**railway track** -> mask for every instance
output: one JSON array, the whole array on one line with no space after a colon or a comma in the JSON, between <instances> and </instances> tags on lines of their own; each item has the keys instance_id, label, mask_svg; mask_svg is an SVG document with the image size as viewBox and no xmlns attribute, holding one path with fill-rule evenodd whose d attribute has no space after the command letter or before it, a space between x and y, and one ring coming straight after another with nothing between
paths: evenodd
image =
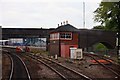
<instances>
[{"instance_id":1,"label":"railway track","mask_svg":"<svg viewBox=\"0 0 120 80\"><path fill-rule=\"evenodd\" d=\"M93 54L90 55L92 55L102 59L112 64L114 65L112 66L119 67L120 67L120 64L119 64L114 60L107 57L102 56Z\"/></svg>"},{"instance_id":2,"label":"railway track","mask_svg":"<svg viewBox=\"0 0 120 80\"><path fill-rule=\"evenodd\" d=\"M111 63L116 65L120 67L120 63L119 65L118 62L108 57L102 55L94 54L90 54L96 56L97 56L101 58L105 59L109 61L111 61ZM88 54L88 53L87 52L87 54Z\"/></svg>"},{"instance_id":3,"label":"railway track","mask_svg":"<svg viewBox=\"0 0 120 80\"><path fill-rule=\"evenodd\" d=\"M25 64L21 58L15 54L11 53L7 51L5 51L6 53L4 54L8 55L11 61L11 69L9 77L9 80L10 80L17 79L15 80L20 79L31 80L31 78L28 70Z\"/></svg>"},{"instance_id":4,"label":"railway track","mask_svg":"<svg viewBox=\"0 0 120 80\"><path fill-rule=\"evenodd\" d=\"M120 78L120 69L119 71L120 66L107 59L97 55L90 54L86 54L86 56L90 57L94 60L99 64L110 71L116 75L119 80ZM107 62L107 65L98 61L99 60L103 60Z\"/></svg>"},{"instance_id":5,"label":"railway track","mask_svg":"<svg viewBox=\"0 0 120 80\"><path fill-rule=\"evenodd\" d=\"M41 56L37 57L39 56L34 56L30 54L28 55L27 53L27 57L28 56L42 63L58 74L60 76L61 76L62 79L67 80L73 79L80 80L92 80L92 79L80 73L65 66L50 59L46 58L45 58Z\"/></svg>"}]
</instances>

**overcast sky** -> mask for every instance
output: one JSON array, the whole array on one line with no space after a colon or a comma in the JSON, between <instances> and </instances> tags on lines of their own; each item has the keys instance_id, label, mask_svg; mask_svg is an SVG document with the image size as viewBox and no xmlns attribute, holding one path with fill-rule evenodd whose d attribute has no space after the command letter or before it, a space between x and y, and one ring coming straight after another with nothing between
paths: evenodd
<instances>
[{"instance_id":1,"label":"overcast sky","mask_svg":"<svg viewBox=\"0 0 120 80\"><path fill-rule=\"evenodd\" d=\"M69 23L77 28L83 28L83 0L2 0L0 3L0 9L1 7L0 14L0 24L5 28L13 28L17 27L22 28L55 28L59 27L57 25L64 21L68 20ZM88 0L90 1L84 0L85 2L85 17L86 23L85 27L89 29L96 25L96 24L93 19L94 18L94 14L93 13L97 8L98 7L101 0Z\"/></svg>"}]
</instances>

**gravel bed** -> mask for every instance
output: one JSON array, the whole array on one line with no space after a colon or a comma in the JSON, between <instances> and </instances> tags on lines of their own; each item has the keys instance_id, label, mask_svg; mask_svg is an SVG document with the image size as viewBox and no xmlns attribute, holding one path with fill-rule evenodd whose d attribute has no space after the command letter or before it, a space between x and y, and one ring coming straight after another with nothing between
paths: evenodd
<instances>
[{"instance_id":1,"label":"gravel bed","mask_svg":"<svg viewBox=\"0 0 120 80\"><path fill-rule=\"evenodd\" d=\"M40 79L38 80L42 79L40 80L47 79L61 79L58 74L57 74L53 71L47 67L43 64L29 57L22 56L24 55L24 54L21 56L20 56L24 61L28 68L32 77L32 79Z\"/></svg>"},{"instance_id":2,"label":"gravel bed","mask_svg":"<svg viewBox=\"0 0 120 80\"><path fill-rule=\"evenodd\" d=\"M115 80L115 78L116 76L112 73L103 67L99 65L95 64L94 65L91 61L90 63L91 58L86 56L83 56L85 57L81 60L73 60L66 58L58 57L58 60L55 60L53 57L52 60L54 60L68 67L81 73L89 77L97 80L100 79L102 79L109 80L107 79L111 80ZM34 78L38 78L43 80L44 79L56 79L57 77L57 80L59 76L57 75L47 67L42 64L35 61L31 59L27 58L23 57L25 58L23 58L27 65L30 71L32 77ZM45 55L41 54L45 57L48 57L48 55ZM38 53L35 54L39 56L40 54L41 53L36 54Z\"/></svg>"},{"instance_id":3,"label":"gravel bed","mask_svg":"<svg viewBox=\"0 0 120 80\"><path fill-rule=\"evenodd\" d=\"M110 79L114 80L116 77L117 79L116 75L115 75L108 70L101 66L97 64L93 64L93 63L89 61L92 60L90 57L84 56L85 57L81 60L73 60L60 57L58 57L58 60L53 59L55 58L51 59L54 60L68 67L81 73L91 78L96 79L100 78L101 79Z\"/></svg>"},{"instance_id":4,"label":"gravel bed","mask_svg":"<svg viewBox=\"0 0 120 80\"><path fill-rule=\"evenodd\" d=\"M10 59L7 55L3 54L2 55L2 80L7 80L5 79L9 78L9 74L11 67L11 63Z\"/></svg>"},{"instance_id":5,"label":"gravel bed","mask_svg":"<svg viewBox=\"0 0 120 80\"><path fill-rule=\"evenodd\" d=\"M91 77L92 78L104 78L108 79L106 78L111 79L116 77L114 74L107 70L103 67L99 65L95 64L93 64L90 62L91 58L84 56L83 60L72 60L68 59L60 58L57 60L55 61L57 61L64 65L68 67L70 67L70 68L82 73L87 76Z\"/></svg>"}]
</instances>

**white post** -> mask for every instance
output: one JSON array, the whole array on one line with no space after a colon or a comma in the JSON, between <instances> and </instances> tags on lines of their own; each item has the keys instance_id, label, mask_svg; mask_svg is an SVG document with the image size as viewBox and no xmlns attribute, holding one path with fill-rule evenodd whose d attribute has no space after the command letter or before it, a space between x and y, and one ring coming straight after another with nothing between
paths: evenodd
<instances>
[{"instance_id":1,"label":"white post","mask_svg":"<svg viewBox=\"0 0 120 80\"><path fill-rule=\"evenodd\" d=\"M55 56L56 61L58 58L57 53Z\"/></svg>"}]
</instances>

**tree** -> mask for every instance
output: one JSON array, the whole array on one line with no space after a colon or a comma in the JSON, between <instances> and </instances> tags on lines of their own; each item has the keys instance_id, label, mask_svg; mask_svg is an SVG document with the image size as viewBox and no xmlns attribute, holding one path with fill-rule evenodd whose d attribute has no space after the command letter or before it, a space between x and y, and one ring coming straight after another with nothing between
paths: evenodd
<instances>
[{"instance_id":1,"label":"tree","mask_svg":"<svg viewBox=\"0 0 120 80\"><path fill-rule=\"evenodd\" d=\"M95 15L94 21L99 22L101 22L102 29L108 30L117 31L117 41L118 39L117 43L118 41L117 45L117 49L118 61L120 61L120 55L119 44L120 46L119 40L120 36L119 38L120 32L120 1L118 2L101 2L98 8L94 11Z\"/></svg>"},{"instance_id":2,"label":"tree","mask_svg":"<svg viewBox=\"0 0 120 80\"><path fill-rule=\"evenodd\" d=\"M101 25L97 25L99 26L94 26L93 30L94 29L103 29L104 31L105 27Z\"/></svg>"},{"instance_id":3,"label":"tree","mask_svg":"<svg viewBox=\"0 0 120 80\"><path fill-rule=\"evenodd\" d=\"M99 25L98 28L103 29L107 30L120 31L120 2L101 2L99 6L94 12L95 14L94 21L99 22L101 22L101 28L100 27Z\"/></svg>"}]
</instances>

